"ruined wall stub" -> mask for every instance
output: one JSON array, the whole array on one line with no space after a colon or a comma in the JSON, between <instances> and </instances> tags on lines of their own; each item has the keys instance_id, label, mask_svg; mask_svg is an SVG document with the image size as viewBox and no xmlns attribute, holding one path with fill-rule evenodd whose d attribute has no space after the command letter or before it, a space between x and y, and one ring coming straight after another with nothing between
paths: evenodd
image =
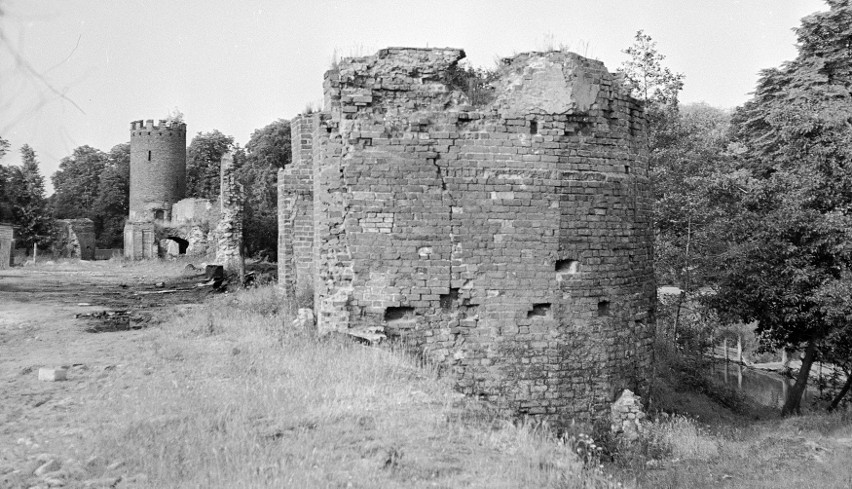
<instances>
[{"instance_id":1,"label":"ruined wall stub","mask_svg":"<svg viewBox=\"0 0 852 489\"><path fill-rule=\"evenodd\" d=\"M83 260L94 260L96 251L95 229L93 220L85 218L80 219L63 219L57 220L57 235L53 244L54 254L59 257L76 258Z\"/></svg>"},{"instance_id":2,"label":"ruined wall stub","mask_svg":"<svg viewBox=\"0 0 852 489\"><path fill-rule=\"evenodd\" d=\"M294 206L313 209L313 239L308 274L298 273L296 246L285 247L279 265L296 290L308 279L314 285L318 330L354 332L381 324L388 335L406 338L454 375L459 389L517 413L571 418L602 414L625 386L644 395L650 371L655 289L652 265L651 195L643 115L640 105L624 93L602 63L565 52L526 53L505 61L495 88L496 99L485 107L470 107L464 94L451 86L451 71L464 54L461 50L390 48L368 57L346 59L324 76L325 110L309 117L310 131L304 128L305 117L294 120L294 151L312 155L310 177L295 170L308 168L304 160L279 174L284 224L294 222ZM294 226L280 227L284 244L298 236ZM311 180L313 194L299 193Z\"/></svg>"},{"instance_id":3,"label":"ruined wall stub","mask_svg":"<svg viewBox=\"0 0 852 489\"><path fill-rule=\"evenodd\" d=\"M227 272L237 274L242 278L244 271L244 263L242 253L243 227L243 191L242 186L239 182L236 175L232 151L222 156L220 167L220 217L215 231L216 241L216 263L223 266Z\"/></svg>"},{"instance_id":4,"label":"ruined wall stub","mask_svg":"<svg viewBox=\"0 0 852 489\"><path fill-rule=\"evenodd\" d=\"M0 269L5 269L11 267L13 263L14 247L14 229L12 225L0 224Z\"/></svg>"},{"instance_id":5,"label":"ruined wall stub","mask_svg":"<svg viewBox=\"0 0 852 489\"><path fill-rule=\"evenodd\" d=\"M278 252L279 273L278 282L288 304L295 305L297 299L313 294L313 237L314 231L313 218L313 176L314 128L319 126L319 114L299 116L291 121L292 161L286 168L278 171L278 219L279 229Z\"/></svg>"}]
</instances>

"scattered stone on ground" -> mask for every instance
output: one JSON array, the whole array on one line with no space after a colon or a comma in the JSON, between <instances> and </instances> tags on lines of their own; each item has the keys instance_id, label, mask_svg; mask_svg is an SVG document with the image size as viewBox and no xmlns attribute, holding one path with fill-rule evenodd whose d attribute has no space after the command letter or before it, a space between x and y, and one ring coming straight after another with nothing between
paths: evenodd
<instances>
[{"instance_id":1,"label":"scattered stone on ground","mask_svg":"<svg viewBox=\"0 0 852 489\"><path fill-rule=\"evenodd\" d=\"M39 370L38 377L40 381L60 381L67 380L67 369L63 368L40 368Z\"/></svg>"}]
</instances>

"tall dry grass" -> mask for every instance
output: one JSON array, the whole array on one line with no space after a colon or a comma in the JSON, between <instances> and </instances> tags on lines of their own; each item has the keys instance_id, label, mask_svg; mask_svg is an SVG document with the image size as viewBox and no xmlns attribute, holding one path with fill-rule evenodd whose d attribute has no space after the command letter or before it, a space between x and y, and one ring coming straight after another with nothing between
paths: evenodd
<instances>
[{"instance_id":1,"label":"tall dry grass","mask_svg":"<svg viewBox=\"0 0 852 489\"><path fill-rule=\"evenodd\" d=\"M146 474L145 487L217 487L240 488L287 487L453 487L614 487L616 483L584 465L568 444L558 439L544 426L502 419L483 406L460 397L435 373L401 351L361 346L347 341L315 339L301 331L293 331L279 312L279 301L273 288L260 288L220 297L205 305L181 310L146 337L148 352L138 378L113 379L116 384L94 406L99 427L93 438L105 476L116 471ZM121 469L107 468L118 461Z\"/></svg>"}]
</instances>

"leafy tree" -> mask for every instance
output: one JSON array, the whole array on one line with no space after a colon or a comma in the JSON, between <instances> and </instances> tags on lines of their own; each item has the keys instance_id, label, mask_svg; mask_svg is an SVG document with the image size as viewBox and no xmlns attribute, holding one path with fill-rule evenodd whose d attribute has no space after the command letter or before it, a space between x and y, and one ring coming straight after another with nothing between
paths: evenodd
<instances>
[{"instance_id":1,"label":"leafy tree","mask_svg":"<svg viewBox=\"0 0 852 489\"><path fill-rule=\"evenodd\" d=\"M720 244L715 238L714 224L726 219L731 211L730 205L736 203L742 174L733 173L732 151L727 133L731 119L727 112L704 104L695 104L685 107L671 123L669 130L673 137L668 145L654 149L655 164L651 172L655 195L654 214L657 233L657 275L660 282L677 284L686 291L706 284L701 271L703 261L718 251Z\"/></svg>"},{"instance_id":2,"label":"leafy tree","mask_svg":"<svg viewBox=\"0 0 852 489\"><path fill-rule=\"evenodd\" d=\"M684 85L684 74L673 72L662 64L666 57L657 50L655 41L641 29L635 35L633 45L622 51L630 57L617 71L624 77L624 84L634 98L645 102L645 114L650 128L649 143L652 149L666 143L658 140L665 138L667 125L670 119L676 117L678 108L678 96Z\"/></svg>"},{"instance_id":3,"label":"leafy tree","mask_svg":"<svg viewBox=\"0 0 852 489\"><path fill-rule=\"evenodd\" d=\"M765 342L777 346L805 346L802 368L781 412L785 414L799 413L801 400L820 343L830 341L844 328L844 302L831 301L832 291L843 290L852 275L852 90L852 10L849 0L829 0L830 11L817 13L803 19L797 31L799 56L779 67L763 71L753 98L737 111L733 119L735 139L741 148L742 170L753 173L742 191L741 212L719 234L735 244L722 256L718 266L719 293L715 299L718 310L726 310L745 321L759 320L758 330Z\"/></svg>"},{"instance_id":4,"label":"leafy tree","mask_svg":"<svg viewBox=\"0 0 852 489\"><path fill-rule=\"evenodd\" d=\"M279 119L260 129L255 130L246 146L246 152L235 154L235 161L238 165L237 175L245 190L244 240L248 255L262 255L274 258L277 254L277 170L290 164L291 156L290 126L288 121Z\"/></svg>"},{"instance_id":5,"label":"leafy tree","mask_svg":"<svg viewBox=\"0 0 852 489\"><path fill-rule=\"evenodd\" d=\"M187 197L203 198L213 201L219 198L220 186L220 162L222 157L234 144L234 136L226 136L217 130L206 133L198 133L192 140L187 150Z\"/></svg>"},{"instance_id":6,"label":"leafy tree","mask_svg":"<svg viewBox=\"0 0 852 489\"><path fill-rule=\"evenodd\" d=\"M107 160L99 179L97 196L93 206L95 226L98 246L108 248L121 246L123 238L123 227L129 211L130 147L128 143L122 143L113 147L107 156Z\"/></svg>"},{"instance_id":7,"label":"leafy tree","mask_svg":"<svg viewBox=\"0 0 852 489\"><path fill-rule=\"evenodd\" d=\"M52 198L52 203L55 215L58 219L77 218L94 218L94 204L97 199L100 177L108 161L108 156L99 150L88 146L82 146L74 149L72 156L63 158L60 162L59 169L52 177L55 192Z\"/></svg>"},{"instance_id":8,"label":"leafy tree","mask_svg":"<svg viewBox=\"0 0 852 489\"><path fill-rule=\"evenodd\" d=\"M261 128L254 130L246 146L247 162L252 164L277 169L286 167L291 161L291 131L289 121L279 119Z\"/></svg>"},{"instance_id":9,"label":"leafy tree","mask_svg":"<svg viewBox=\"0 0 852 489\"><path fill-rule=\"evenodd\" d=\"M34 150L26 144L20 148L23 163L18 167L12 167L7 173L7 194L11 209L12 221L18 228L19 242L25 246L40 245L46 245L51 239L53 228L53 219L48 208L45 195L44 180L40 172Z\"/></svg>"},{"instance_id":10,"label":"leafy tree","mask_svg":"<svg viewBox=\"0 0 852 489\"><path fill-rule=\"evenodd\" d=\"M11 174L9 170L0 163L0 222L4 222L11 221L11 203L9 199L9 194L8 181ZM7 154L10 143L5 139L0 136L0 160Z\"/></svg>"},{"instance_id":11,"label":"leafy tree","mask_svg":"<svg viewBox=\"0 0 852 489\"><path fill-rule=\"evenodd\" d=\"M0 137L0 159L2 159L8 152L10 145L9 141L5 139L2 137Z\"/></svg>"}]
</instances>

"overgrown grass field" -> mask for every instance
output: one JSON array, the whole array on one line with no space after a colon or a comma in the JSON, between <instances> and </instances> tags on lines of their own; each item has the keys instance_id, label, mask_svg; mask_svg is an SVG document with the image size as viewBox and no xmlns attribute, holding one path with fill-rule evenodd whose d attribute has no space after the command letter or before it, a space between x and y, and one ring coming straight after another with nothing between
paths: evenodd
<instances>
[{"instance_id":1,"label":"overgrown grass field","mask_svg":"<svg viewBox=\"0 0 852 489\"><path fill-rule=\"evenodd\" d=\"M62 387L58 392L69 397L59 402L78 436L72 445L42 447L86 463L85 474L69 481L68 487L84 479L121 476L123 488L324 488L328 487L379 488L591 488L595 487L688 488L852 488L852 428L849 414L812 414L785 420L752 407L734 392L716 390L691 363L660 346L650 421L639 439L630 443L612 437L606 423L557 427L501 416L479 402L453 392L451 380L392 345L369 347L341 338L317 338L309 331L295 330L274 287L258 287L216 296L201 304L160 309L159 322L134 333L109 333L124 360L80 380L79 394ZM181 274L185 263L126 265L117 260L111 265L122 270L109 280ZM54 264L62 273L75 273L84 265Z\"/></svg>"},{"instance_id":2,"label":"overgrown grass field","mask_svg":"<svg viewBox=\"0 0 852 489\"><path fill-rule=\"evenodd\" d=\"M150 487L217 487L240 488L277 487L561 487L617 487L595 464L584 464L570 439L556 437L547 426L505 419L453 392L449 383L399 350L367 347L339 339L315 339L308 332L290 330L289 320L279 313L274 288L257 288L223 296L203 305L183 309L153 331L147 343L150 353L144 382L131 382L124 388L107 390L90 413L99 420L95 443L103 460L122 460L125 472L145 474Z\"/></svg>"}]
</instances>

